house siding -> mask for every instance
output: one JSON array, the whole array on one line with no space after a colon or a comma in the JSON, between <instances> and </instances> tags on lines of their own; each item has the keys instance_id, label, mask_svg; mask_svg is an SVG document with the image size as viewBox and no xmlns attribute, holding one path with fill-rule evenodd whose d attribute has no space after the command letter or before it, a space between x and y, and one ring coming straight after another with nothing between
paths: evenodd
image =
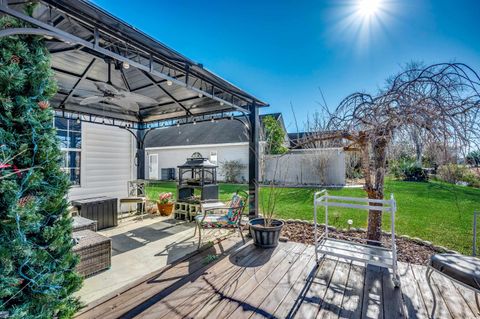
<instances>
[{"instance_id":1,"label":"house siding","mask_svg":"<svg viewBox=\"0 0 480 319\"><path fill-rule=\"evenodd\" d=\"M150 179L161 179L161 168L176 168L176 173L175 175L178 179L178 171L177 166L182 164L195 152L201 153L203 157L209 158L212 151L217 151L217 164L219 168L217 172L217 177L219 181L225 181L225 175L221 168L223 162L231 160L239 160L245 167L239 176L240 181L244 180L248 182L248 143L233 143L229 145L222 144L216 145L199 145L179 147L146 148L146 176ZM148 159L150 154L158 154L158 176L149 176L148 166L149 167Z\"/></svg>"},{"instance_id":2,"label":"house siding","mask_svg":"<svg viewBox=\"0 0 480 319\"><path fill-rule=\"evenodd\" d=\"M69 199L74 200L91 197L102 196L107 196L117 198L125 197L127 194L127 181L135 179L136 173L136 168L133 164L135 151L134 150L135 144L132 135L127 131L120 128L107 126L103 125L83 122L82 127L81 179L80 186L72 187L69 192Z\"/></svg>"}]
</instances>

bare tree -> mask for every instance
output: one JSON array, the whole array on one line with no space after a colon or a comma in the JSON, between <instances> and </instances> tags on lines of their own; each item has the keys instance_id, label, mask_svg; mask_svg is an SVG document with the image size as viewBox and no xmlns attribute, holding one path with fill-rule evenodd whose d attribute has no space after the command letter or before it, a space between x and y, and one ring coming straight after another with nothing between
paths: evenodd
<instances>
[{"instance_id":1,"label":"bare tree","mask_svg":"<svg viewBox=\"0 0 480 319\"><path fill-rule=\"evenodd\" d=\"M330 113L327 128L318 138L323 139L335 139L342 138L348 140L345 150L355 150L361 152L363 170L365 181L364 188L369 199L382 199L384 195L384 187L387 147L396 133L413 127L446 144L454 141L465 145L478 140L480 104L480 78L474 70L462 63L442 63L428 66L408 65L404 71L387 81L387 87L376 95L364 93L354 93L345 98L334 111ZM370 210L368 220L368 240L379 240L381 236L382 215L381 211Z\"/></svg>"}]
</instances>

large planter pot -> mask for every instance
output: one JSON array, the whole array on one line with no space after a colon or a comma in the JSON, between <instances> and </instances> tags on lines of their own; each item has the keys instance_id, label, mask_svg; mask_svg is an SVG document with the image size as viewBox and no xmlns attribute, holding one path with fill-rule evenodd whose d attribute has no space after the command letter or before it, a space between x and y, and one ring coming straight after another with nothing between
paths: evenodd
<instances>
[{"instance_id":1,"label":"large planter pot","mask_svg":"<svg viewBox=\"0 0 480 319\"><path fill-rule=\"evenodd\" d=\"M272 248L277 246L278 244L281 231L284 225L284 222L279 220L272 220L271 226L267 227L264 227L264 218L257 218L249 221L249 227L252 238L255 245L262 248Z\"/></svg>"},{"instance_id":2,"label":"large planter pot","mask_svg":"<svg viewBox=\"0 0 480 319\"><path fill-rule=\"evenodd\" d=\"M161 216L169 216L172 214L174 206L174 203L170 203L162 204L157 202L157 204L158 212L159 212Z\"/></svg>"}]
</instances>

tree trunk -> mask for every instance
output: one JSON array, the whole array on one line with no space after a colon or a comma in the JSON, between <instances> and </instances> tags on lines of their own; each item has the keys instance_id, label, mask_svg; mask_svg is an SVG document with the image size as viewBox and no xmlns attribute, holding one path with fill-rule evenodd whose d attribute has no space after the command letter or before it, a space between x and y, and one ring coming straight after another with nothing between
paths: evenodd
<instances>
[{"instance_id":1,"label":"tree trunk","mask_svg":"<svg viewBox=\"0 0 480 319\"><path fill-rule=\"evenodd\" d=\"M382 211L374 210L370 210L369 213L368 218L367 239L373 242L369 242L369 244L379 244L375 242L381 240L382 216ZM368 199L383 199L383 191L378 191L377 190L368 193ZM371 205L374 206L381 205L381 204L372 203Z\"/></svg>"},{"instance_id":2,"label":"tree trunk","mask_svg":"<svg viewBox=\"0 0 480 319\"><path fill-rule=\"evenodd\" d=\"M370 166L370 170L374 170L374 176L375 180L373 183L370 176L370 185L365 185L367 193L369 199L383 199L384 195L384 183L386 167L386 147L388 143L388 137L378 137L372 146L373 156L373 167ZM368 219L367 238L371 244L381 240L382 222L382 211L374 210L370 210ZM371 206L381 206L381 204L372 203Z\"/></svg>"}]
</instances>

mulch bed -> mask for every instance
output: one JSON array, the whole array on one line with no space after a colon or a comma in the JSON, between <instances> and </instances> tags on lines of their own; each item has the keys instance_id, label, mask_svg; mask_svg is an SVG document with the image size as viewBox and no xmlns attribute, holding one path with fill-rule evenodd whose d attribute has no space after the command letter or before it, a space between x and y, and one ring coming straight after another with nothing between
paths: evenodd
<instances>
[{"instance_id":1,"label":"mulch bed","mask_svg":"<svg viewBox=\"0 0 480 319\"><path fill-rule=\"evenodd\" d=\"M437 253L442 252L434 247L423 243L420 243L411 239L396 237L398 260L400 261L414 264L427 265L432 255ZM314 244L313 231L313 224L287 221L283 227L281 235L291 241L293 241L308 244ZM349 240L351 241L365 243L363 240L355 240L355 238L366 238L366 232L357 230L344 231L329 229L329 237L339 239ZM390 235L382 235L382 245L389 248L391 244L391 239ZM321 236L324 230L324 226L318 226L318 234ZM346 238L346 236L351 237L356 237L354 238Z\"/></svg>"}]
</instances>

